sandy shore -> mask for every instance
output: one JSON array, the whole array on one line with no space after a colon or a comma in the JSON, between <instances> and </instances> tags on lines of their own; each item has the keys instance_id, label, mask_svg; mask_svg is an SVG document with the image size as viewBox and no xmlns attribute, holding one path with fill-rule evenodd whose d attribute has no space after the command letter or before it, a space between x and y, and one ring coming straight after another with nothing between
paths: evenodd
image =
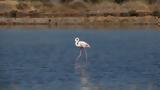
<instances>
[{"instance_id":1,"label":"sandy shore","mask_svg":"<svg viewBox=\"0 0 160 90\"><path fill-rule=\"evenodd\" d=\"M148 16L138 17L135 16L131 17L122 17L108 16L104 17L106 16L91 16L89 17L61 17L45 18L0 18L0 25L56 25L54 26L61 25L88 25L86 24L91 25L114 25L118 24L117 25L121 24L138 25L160 25L160 18L152 16Z\"/></svg>"}]
</instances>

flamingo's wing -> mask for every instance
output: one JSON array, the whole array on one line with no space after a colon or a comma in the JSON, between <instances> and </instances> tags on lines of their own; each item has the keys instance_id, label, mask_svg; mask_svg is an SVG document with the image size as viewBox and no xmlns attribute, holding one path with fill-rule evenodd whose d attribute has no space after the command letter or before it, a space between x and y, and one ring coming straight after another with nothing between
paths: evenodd
<instances>
[{"instance_id":1,"label":"flamingo's wing","mask_svg":"<svg viewBox=\"0 0 160 90\"><path fill-rule=\"evenodd\" d=\"M90 47L90 45L84 41L79 41L80 46L85 48L86 47Z\"/></svg>"}]
</instances>

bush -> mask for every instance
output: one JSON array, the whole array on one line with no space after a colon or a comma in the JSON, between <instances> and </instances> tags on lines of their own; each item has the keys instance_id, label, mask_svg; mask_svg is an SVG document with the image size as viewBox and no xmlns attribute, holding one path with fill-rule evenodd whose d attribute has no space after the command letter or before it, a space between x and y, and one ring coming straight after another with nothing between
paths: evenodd
<instances>
[{"instance_id":1,"label":"bush","mask_svg":"<svg viewBox=\"0 0 160 90\"><path fill-rule=\"evenodd\" d=\"M74 9L86 8L87 7L84 2L74 2L70 4L69 3L69 7L73 8Z\"/></svg>"},{"instance_id":2,"label":"bush","mask_svg":"<svg viewBox=\"0 0 160 90\"><path fill-rule=\"evenodd\" d=\"M129 16L131 15L127 12L124 12L120 13L120 16L125 17L125 16Z\"/></svg>"},{"instance_id":3,"label":"bush","mask_svg":"<svg viewBox=\"0 0 160 90\"><path fill-rule=\"evenodd\" d=\"M52 7L53 5L53 3L49 0L40 0L40 2L44 5L42 6L48 7ZM35 0L35 1L36 1L37 0Z\"/></svg>"},{"instance_id":4,"label":"bush","mask_svg":"<svg viewBox=\"0 0 160 90\"><path fill-rule=\"evenodd\" d=\"M73 1L74 0L60 0L61 3L69 3Z\"/></svg>"},{"instance_id":5,"label":"bush","mask_svg":"<svg viewBox=\"0 0 160 90\"><path fill-rule=\"evenodd\" d=\"M17 11L15 10L13 10L9 12L9 16L15 18L17 17Z\"/></svg>"},{"instance_id":6,"label":"bush","mask_svg":"<svg viewBox=\"0 0 160 90\"><path fill-rule=\"evenodd\" d=\"M104 0L84 0L85 2L92 3L98 3Z\"/></svg>"},{"instance_id":7,"label":"bush","mask_svg":"<svg viewBox=\"0 0 160 90\"><path fill-rule=\"evenodd\" d=\"M132 11L124 12L120 13L120 16L139 16L139 14L134 10L130 10Z\"/></svg>"},{"instance_id":8,"label":"bush","mask_svg":"<svg viewBox=\"0 0 160 90\"><path fill-rule=\"evenodd\" d=\"M128 11L129 16L138 16L138 13L134 10L130 10L132 11Z\"/></svg>"},{"instance_id":9,"label":"bush","mask_svg":"<svg viewBox=\"0 0 160 90\"><path fill-rule=\"evenodd\" d=\"M113 1L119 4L123 3L124 2L129 0L115 0Z\"/></svg>"},{"instance_id":10,"label":"bush","mask_svg":"<svg viewBox=\"0 0 160 90\"><path fill-rule=\"evenodd\" d=\"M29 13L29 16L33 18L36 17L40 17L40 13L36 11L33 11Z\"/></svg>"},{"instance_id":11,"label":"bush","mask_svg":"<svg viewBox=\"0 0 160 90\"><path fill-rule=\"evenodd\" d=\"M27 9L30 7L25 3L19 3L16 7L18 8L16 9L22 9L20 10Z\"/></svg>"},{"instance_id":12,"label":"bush","mask_svg":"<svg viewBox=\"0 0 160 90\"><path fill-rule=\"evenodd\" d=\"M153 11L152 15L155 16L160 16L160 11Z\"/></svg>"},{"instance_id":13,"label":"bush","mask_svg":"<svg viewBox=\"0 0 160 90\"><path fill-rule=\"evenodd\" d=\"M150 4L153 4L157 2L159 0L148 0L146 1Z\"/></svg>"}]
</instances>

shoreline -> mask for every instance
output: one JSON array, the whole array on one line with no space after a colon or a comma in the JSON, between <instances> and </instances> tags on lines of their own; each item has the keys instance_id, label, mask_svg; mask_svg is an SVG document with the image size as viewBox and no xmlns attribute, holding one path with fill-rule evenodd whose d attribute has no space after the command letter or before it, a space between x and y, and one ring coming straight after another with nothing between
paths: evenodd
<instances>
[{"instance_id":1,"label":"shoreline","mask_svg":"<svg viewBox=\"0 0 160 90\"><path fill-rule=\"evenodd\" d=\"M86 17L83 16L79 17L60 17L44 18L32 18L28 17L22 18L4 18L6 17L0 18L0 26L5 25L49 25L53 26L68 25L121 25L125 24L132 25L156 25L160 26L160 19L159 17L151 16L132 16L128 17L114 16L92 16Z\"/></svg>"}]
</instances>

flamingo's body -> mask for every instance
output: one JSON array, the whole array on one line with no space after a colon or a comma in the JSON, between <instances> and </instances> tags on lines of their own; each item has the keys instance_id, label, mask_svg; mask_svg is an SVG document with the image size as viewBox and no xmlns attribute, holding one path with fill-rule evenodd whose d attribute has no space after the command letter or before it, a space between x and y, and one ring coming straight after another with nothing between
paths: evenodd
<instances>
[{"instance_id":1,"label":"flamingo's body","mask_svg":"<svg viewBox=\"0 0 160 90\"><path fill-rule=\"evenodd\" d=\"M83 41L80 41L78 37L76 37L75 40L75 46L79 48L80 48L80 53L77 58L76 61L78 61L81 56L82 52L82 50L84 50L86 58L86 64L87 62L87 53L85 49L86 48L90 48L90 46L87 42Z\"/></svg>"},{"instance_id":2,"label":"flamingo's body","mask_svg":"<svg viewBox=\"0 0 160 90\"><path fill-rule=\"evenodd\" d=\"M90 45L84 41L80 41L78 37L76 38L75 39L75 45L79 48L90 48Z\"/></svg>"}]
</instances>

